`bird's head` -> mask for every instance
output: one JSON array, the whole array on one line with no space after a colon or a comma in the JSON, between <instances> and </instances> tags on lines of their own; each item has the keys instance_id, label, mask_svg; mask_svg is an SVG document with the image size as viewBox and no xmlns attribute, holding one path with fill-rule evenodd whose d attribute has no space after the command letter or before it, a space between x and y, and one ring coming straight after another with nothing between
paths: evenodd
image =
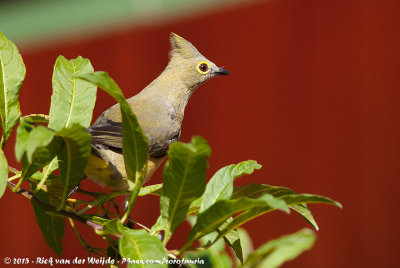
<instances>
[{"instance_id":1,"label":"bird's head","mask_svg":"<svg viewBox=\"0 0 400 268\"><path fill-rule=\"evenodd\" d=\"M175 72L177 72L184 84L190 88L196 89L195 88L209 79L216 76L225 75L229 75L228 71L222 68L217 66L212 62L203 56L191 43L175 33L171 33L170 38L171 47L170 56L170 63L168 67Z\"/></svg>"}]
</instances>

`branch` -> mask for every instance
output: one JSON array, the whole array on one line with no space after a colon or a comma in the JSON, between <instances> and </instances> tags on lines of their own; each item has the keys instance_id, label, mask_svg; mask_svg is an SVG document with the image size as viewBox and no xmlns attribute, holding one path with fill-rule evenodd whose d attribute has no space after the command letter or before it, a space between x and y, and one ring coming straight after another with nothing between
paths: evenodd
<instances>
[{"instance_id":1,"label":"branch","mask_svg":"<svg viewBox=\"0 0 400 268\"><path fill-rule=\"evenodd\" d=\"M30 200L33 200L43 207L47 210L54 212L61 215L78 221L91 227L97 231L101 231L103 230L103 226L92 221L85 219L85 218L68 211L64 210L57 211L56 207L53 206L43 201L35 196L29 191L27 191L21 188L20 188L15 192L21 195ZM11 182L7 182L7 186L12 190L16 188L15 184Z\"/></svg>"}]
</instances>

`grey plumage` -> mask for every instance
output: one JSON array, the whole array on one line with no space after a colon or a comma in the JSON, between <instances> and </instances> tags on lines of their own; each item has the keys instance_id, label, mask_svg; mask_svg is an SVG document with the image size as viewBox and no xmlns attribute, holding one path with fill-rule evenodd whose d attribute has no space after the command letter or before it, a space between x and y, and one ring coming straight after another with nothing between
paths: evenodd
<instances>
[{"instance_id":1,"label":"grey plumage","mask_svg":"<svg viewBox=\"0 0 400 268\"><path fill-rule=\"evenodd\" d=\"M213 76L230 74L225 70L220 68L200 54L192 44L176 34L172 33L170 37L171 47L169 63L163 72L152 82L138 94L127 100L136 116L141 127L149 140L149 157L148 170L145 181L147 181L164 159L170 144L179 139L186 105L191 95L197 87ZM118 103L104 112L88 130L92 135L92 154L85 172L87 176L93 178L98 182L114 188L127 188L126 173L122 153L121 115ZM99 159L104 161L99 168Z\"/></svg>"}]
</instances>

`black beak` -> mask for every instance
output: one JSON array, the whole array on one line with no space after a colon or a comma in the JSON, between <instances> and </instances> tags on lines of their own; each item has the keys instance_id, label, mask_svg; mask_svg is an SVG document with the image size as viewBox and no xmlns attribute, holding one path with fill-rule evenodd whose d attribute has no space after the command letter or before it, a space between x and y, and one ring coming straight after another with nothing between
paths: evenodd
<instances>
[{"instance_id":1,"label":"black beak","mask_svg":"<svg viewBox=\"0 0 400 268\"><path fill-rule=\"evenodd\" d=\"M216 71L216 75L229 75L230 73L230 72L222 68L218 68L217 73Z\"/></svg>"}]
</instances>

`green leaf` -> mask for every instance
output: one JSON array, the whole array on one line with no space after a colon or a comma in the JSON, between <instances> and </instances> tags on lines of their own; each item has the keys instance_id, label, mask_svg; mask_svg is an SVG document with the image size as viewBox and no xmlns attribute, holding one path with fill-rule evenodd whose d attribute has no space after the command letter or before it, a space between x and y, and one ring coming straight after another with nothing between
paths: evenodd
<instances>
[{"instance_id":1,"label":"green leaf","mask_svg":"<svg viewBox=\"0 0 400 268\"><path fill-rule=\"evenodd\" d=\"M27 115L20 118L23 120L27 120L28 118L31 122L36 123L48 123L49 121L49 117L48 115L40 114L29 114L31 115Z\"/></svg>"},{"instance_id":2,"label":"green leaf","mask_svg":"<svg viewBox=\"0 0 400 268\"><path fill-rule=\"evenodd\" d=\"M57 138L61 139L63 143L59 152L58 155L61 178L64 184L64 192L59 209L60 209L64 206L67 196L75 186L76 188L83 176L84 169L87 163L89 155L91 151L91 135L87 133L85 128L78 124L74 123L71 127L62 129L55 134Z\"/></svg>"},{"instance_id":3,"label":"green leaf","mask_svg":"<svg viewBox=\"0 0 400 268\"><path fill-rule=\"evenodd\" d=\"M322 203L335 205L341 208L341 204L326 197L321 196L317 195L307 194L296 194L280 195L284 192L287 192L287 190L278 190L284 187L273 187L269 189L274 189L277 196L278 200L283 201L291 208L295 207L294 211L298 211L299 208L296 206L300 204L303 205L307 203ZM217 238L218 239L224 235L225 235L235 228L254 218L264 214L270 212L271 210L267 208L255 208L247 211L234 218L232 222L222 230ZM310 221L310 217L305 219L312 224ZM307 215L303 213L302 216ZM303 206L304 210L306 208Z\"/></svg>"},{"instance_id":4,"label":"green leaf","mask_svg":"<svg viewBox=\"0 0 400 268\"><path fill-rule=\"evenodd\" d=\"M19 102L18 98L21 87L25 77L26 70L21 56L16 46L0 32L0 114L3 130L1 142L1 148L4 148L6 142L12 130L18 121L21 115Z\"/></svg>"},{"instance_id":5,"label":"green leaf","mask_svg":"<svg viewBox=\"0 0 400 268\"><path fill-rule=\"evenodd\" d=\"M205 192L201 198L201 202L199 211L200 213L204 211L217 201L222 200L230 199L232 195L233 189L233 181L237 178L243 175L253 173L255 169L260 169L261 165L257 164L257 162L253 160L248 160L235 165L230 165L220 169L221 170L217 171L207 184ZM225 241L234 251L241 263L243 263L243 258L242 251L239 234L237 230L233 230L224 237ZM199 201L197 200L191 204L193 206L197 205ZM228 221L232 218L228 218L227 221Z\"/></svg>"},{"instance_id":6,"label":"green leaf","mask_svg":"<svg viewBox=\"0 0 400 268\"><path fill-rule=\"evenodd\" d=\"M168 258L166 252L162 243L158 237L152 235L145 231L146 230L140 229L142 230L126 230L122 237L119 241L119 245L120 255L124 258L128 260L138 260L144 262L140 264L128 264L128 267L167 267L167 264L146 264L146 261L161 261ZM124 259L122 259L121 263L124 263Z\"/></svg>"},{"instance_id":7,"label":"green leaf","mask_svg":"<svg viewBox=\"0 0 400 268\"><path fill-rule=\"evenodd\" d=\"M202 203L202 197L200 197L198 198L192 202L189 208L188 214L198 213L197 212L199 211L201 203Z\"/></svg>"},{"instance_id":8,"label":"green leaf","mask_svg":"<svg viewBox=\"0 0 400 268\"><path fill-rule=\"evenodd\" d=\"M233 229L233 230L225 235L224 238L225 243L230 247L231 247L237 257L241 263L242 265L244 260L243 255L243 253L240 236L238 231L237 229ZM224 224L218 228L218 231L228 224L232 221L232 217L228 218ZM218 236L214 237L217 238L217 237Z\"/></svg>"},{"instance_id":9,"label":"green leaf","mask_svg":"<svg viewBox=\"0 0 400 268\"><path fill-rule=\"evenodd\" d=\"M243 186L235 187L232 197L236 198L244 196L252 198L256 198L261 195L265 193L269 193L278 198L284 198L285 201L290 196L296 196L295 192L287 188L283 187L272 186L260 184L250 184ZM304 218L317 230L319 229L318 225L314 219L312 214L305 203L300 203L296 202L288 205L298 213ZM329 200L324 199L323 203L331 203L335 201Z\"/></svg>"},{"instance_id":10,"label":"green leaf","mask_svg":"<svg viewBox=\"0 0 400 268\"><path fill-rule=\"evenodd\" d=\"M248 160L235 165L233 164L220 169L214 175L210 180L207 185L204 193L202 197L202 202L200 206L200 213L204 211L217 201L222 200L230 199L233 191L233 180L245 174L251 174L256 169L260 169L261 165L257 164L257 162L253 160Z\"/></svg>"},{"instance_id":11,"label":"green leaf","mask_svg":"<svg viewBox=\"0 0 400 268\"><path fill-rule=\"evenodd\" d=\"M229 224L219 231L219 234L216 240L226 235L236 228L248 221L254 218L269 212L273 211L273 208L269 207L256 207L251 209L250 209L235 217ZM276 199L284 203L286 203L282 200ZM244 198L246 197L242 197L240 198Z\"/></svg>"},{"instance_id":12,"label":"green leaf","mask_svg":"<svg viewBox=\"0 0 400 268\"><path fill-rule=\"evenodd\" d=\"M297 194L288 188L283 187L266 185L262 184L249 184L244 186L235 186L232 194L231 199L235 199L241 197L257 198L261 196L266 193L272 194L273 196L277 197L290 194ZM192 202L189 211L190 214L198 211L202 201L202 198L199 198Z\"/></svg>"},{"instance_id":13,"label":"green leaf","mask_svg":"<svg viewBox=\"0 0 400 268\"><path fill-rule=\"evenodd\" d=\"M193 215L187 215L186 219L188 223L189 223L192 228L196 222L197 218L197 216Z\"/></svg>"},{"instance_id":14,"label":"green leaf","mask_svg":"<svg viewBox=\"0 0 400 268\"><path fill-rule=\"evenodd\" d=\"M28 138L26 141L24 151L25 151L25 155L27 158L28 163L31 164L33 159L34 153L36 153L39 148L44 147L45 147L51 143L53 139L55 132L45 127L41 126L38 126L32 130L29 134Z\"/></svg>"},{"instance_id":15,"label":"green leaf","mask_svg":"<svg viewBox=\"0 0 400 268\"><path fill-rule=\"evenodd\" d=\"M96 95L97 89L95 85L86 81L76 78L76 76L84 73L93 72L93 68L89 60L79 56L75 59L69 60L62 56L59 56L56 61L54 67L52 80L53 90L49 115L49 122L48 127L57 131L70 126L76 122L86 128L90 125L92 118L92 114L96 99Z\"/></svg>"},{"instance_id":16,"label":"green leaf","mask_svg":"<svg viewBox=\"0 0 400 268\"><path fill-rule=\"evenodd\" d=\"M312 225L318 232L319 228L312 214L307 205L308 204L304 204L300 203L301 204L294 204L289 206L290 208L294 210L298 213L311 225Z\"/></svg>"},{"instance_id":17,"label":"green leaf","mask_svg":"<svg viewBox=\"0 0 400 268\"><path fill-rule=\"evenodd\" d=\"M242 228L238 228L239 238L240 236L240 242L242 249L243 259L246 260L250 253L254 250L252 241L249 235L246 230Z\"/></svg>"},{"instance_id":18,"label":"green leaf","mask_svg":"<svg viewBox=\"0 0 400 268\"><path fill-rule=\"evenodd\" d=\"M32 203L36 219L38 225L41 230L46 242L53 251L60 257L62 256L63 248L62 241L65 231L65 217L56 216L49 214L44 207L39 204L37 200L31 198L31 203ZM45 203L50 203L49 198L47 194L43 191L39 191L35 196Z\"/></svg>"},{"instance_id":19,"label":"green leaf","mask_svg":"<svg viewBox=\"0 0 400 268\"><path fill-rule=\"evenodd\" d=\"M189 233L187 241L183 248L184 249L191 245L196 240L218 228L227 219L236 213L257 208L265 210L270 210L279 209L289 213L289 209L283 200L279 200L268 194L265 194L257 199L252 199L244 197L232 200L222 200L218 201L208 209L202 213L199 214L196 223ZM223 236L220 234L216 240ZM227 225L231 227L231 224ZM229 232L225 232L224 235Z\"/></svg>"},{"instance_id":20,"label":"green leaf","mask_svg":"<svg viewBox=\"0 0 400 268\"><path fill-rule=\"evenodd\" d=\"M182 223L185 219L191 202L203 194L205 187L206 170L208 165L207 160L211 153L210 148L205 140L200 137L193 137L190 143L187 144L179 142L175 142L169 147L168 154L169 159L164 168L163 175L163 189L160 199L161 215L165 226L167 226L165 237L165 241L167 241L178 225Z\"/></svg>"},{"instance_id":21,"label":"green leaf","mask_svg":"<svg viewBox=\"0 0 400 268\"><path fill-rule=\"evenodd\" d=\"M148 158L148 139L140 127L138 122L129 105L125 99L119 87L112 78L110 78L108 74L104 72L93 72L91 73L83 74L76 76L79 78L91 82L104 90L118 101L120 105L122 117L123 152L123 153L127 175L129 180L135 183L139 180Z\"/></svg>"},{"instance_id":22,"label":"green leaf","mask_svg":"<svg viewBox=\"0 0 400 268\"><path fill-rule=\"evenodd\" d=\"M58 147L56 146L56 142L52 140L54 139L55 132L47 128L42 126L38 126L35 128L31 125L28 119L22 121L17 131L17 141L15 147L16 157L18 161L22 158L22 164L23 168L21 178L22 179L29 177L40 169L44 166L56 155ZM53 150L49 150L49 148L53 148Z\"/></svg>"},{"instance_id":23,"label":"green leaf","mask_svg":"<svg viewBox=\"0 0 400 268\"><path fill-rule=\"evenodd\" d=\"M224 249L224 245L223 240L215 240L218 236L218 231L229 223L233 219L230 217L219 227L218 227L216 232L212 232L200 238L199 240L202 246L220 252ZM225 243L234 251L237 257L243 265L243 254L241 244L240 236L238 230L234 228L231 232L224 236ZM193 227L196 222L197 217L193 215L187 215L187 219L191 226Z\"/></svg>"},{"instance_id":24,"label":"green leaf","mask_svg":"<svg viewBox=\"0 0 400 268\"><path fill-rule=\"evenodd\" d=\"M283 199L289 205L299 204L310 203L322 203L334 205L342 209L342 205L338 202L331 199L330 198L318 195L308 194L296 194L294 195L286 195L279 198Z\"/></svg>"},{"instance_id":25,"label":"green leaf","mask_svg":"<svg viewBox=\"0 0 400 268\"><path fill-rule=\"evenodd\" d=\"M156 195L160 195L162 190L163 185L161 184L153 184L155 185L151 185L144 187L141 188L138 195L140 196L144 196L150 194Z\"/></svg>"},{"instance_id":26,"label":"green leaf","mask_svg":"<svg viewBox=\"0 0 400 268\"><path fill-rule=\"evenodd\" d=\"M0 147L0 198L2 197L5 191L7 185L8 177L8 164L3 151Z\"/></svg>"},{"instance_id":27,"label":"green leaf","mask_svg":"<svg viewBox=\"0 0 400 268\"><path fill-rule=\"evenodd\" d=\"M84 215L80 215L84 218L98 224L103 225L107 224L107 223L111 221L108 219L103 218L95 215L86 214L82 214ZM116 220L118 220L117 218Z\"/></svg>"},{"instance_id":28,"label":"green leaf","mask_svg":"<svg viewBox=\"0 0 400 268\"><path fill-rule=\"evenodd\" d=\"M212 268L216 267L221 268L229 268L233 267L232 264L231 258L225 253L218 252L210 248L210 249L199 251L188 251L184 253L184 259L188 261L192 261L188 267L197 268Z\"/></svg>"},{"instance_id":29,"label":"green leaf","mask_svg":"<svg viewBox=\"0 0 400 268\"><path fill-rule=\"evenodd\" d=\"M19 127L16 148L16 153L17 157L22 157L23 170L22 175L22 179L30 176L53 160L56 155L60 162L60 172L62 181L64 185L64 189L61 202L59 209L63 207L68 194L80 181L83 175L83 171L87 163L91 148L90 145L91 139L91 135L87 133L85 128L75 122L71 127L62 129L59 131L55 132L45 127L41 126L31 129L30 124L23 121Z\"/></svg>"},{"instance_id":30,"label":"green leaf","mask_svg":"<svg viewBox=\"0 0 400 268\"><path fill-rule=\"evenodd\" d=\"M48 127L57 131L72 126L72 124L77 123L86 128L90 125L92 118L92 114L96 99L97 87L91 83L77 78L76 76L88 72L93 72L93 68L89 60L80 56L71 60L67 60L64 56L59 56L54 66L52 82L53 92L51 99L51 103L49 115L49 122ZM45 169L44 175L42 180L38 186L39 187L43 184L51 173L58 168L58 159L54 158Z\"/></svg>"},{"instance_id":31,"label":"green leaf","mask_svg":"<svg viewBox=\"0 0 400 268\"><path fill-rule=\"evenodd\" d=\"M225 243L230 247L232 248L236 256L243 265L243 254L241 245L240 240L240 236L236 228L234 230L224 236Z\"/></svg>"},{"instance_id":32,"label":"green leaf","mask_svg":"<svg viewBox=\"0 0 400 268\"><path fill-rule=\"evenodd\" d=\"M123 225L119 219L115 218L111 220L110 220L103 225L103 230L101 231L97 231L96 229L96 233L102 236L108 234L123 234L127 229Z\"/></svg>"},{"instance_id":33,"label":"green leaf","mask_svg":"<svg viewBox=\"0 0 400 268\"><path fill-rule=\"evenodd\" d=\"M315 236L314 232L309 229L303 229L295 233L270 241L263 245L247 257L245 264L246 267L254 267L271 268L280 267L283 263L291 260L295 258L305 251L310 249L313 245L315 241Z\"/></svg>"},{"instance_id":34,"label":"green leaf","mask_svg":"<svg viewBox=\"0 0 400 268\"><path fill-rule=\"evenodd\" d=\"M23 156L22 161L22 172L21 179L29 178L30 177L35 173L38 171L51 160L51 158L55 156L54 152L49 151L47 147L40 147L34 152L32 161L28 160L26 155Z\"/></svg>"},{"instance_id":35,"label":"green leaf","mask_svg":"<svg viewBox=\"0 0 400 268\"><path fill-rule=\"evenodd\" d=\"M17 161L21 160L24 153L25 153L27 142L29 139L29 134L34 128L34 126L29 118L24 120L21 120L19 127L17 129L17 134L15 146L15 154Z\"/></svg>"},{"instance_id":36,"label":"green leaf","mask_svg":"<svg viewBox=\"0 0 400 268\"><path fill-rule=\"evenodd\" d=\"M33 123L48 123L48 115L40 114L29 114L31 115L21 116L20 118L20 122L24 120L28 120ZM0 122L0 126L2 126L2 122Z\"/></svg>"},{"instance_id":37,"label":"green leaf","mask_svg":"<svg viewBox=\"0 0 400 268\"><path fill-rule=\"evenodd\" d=\"M218 253L223 252L225 248L225 244L224 244L223 240L215 241L216 236L217 238L218 233L214 231L200 238L199 241L202 246L207 248ZM193 215L188 215L186 219L192 227L193 227L196 222L197 218L197 216Z\"/></svg>"},{"instance_id":38,"label":"green leaf","mask_svg":"<svg viewBox=\"0 0 400 268\"><path fill-rule=\"evenodd\" d=\"M288 188L284 187L277 186L273 186L262 184L258 184L252 183L254 184L250 184L243 186L236 186L234 187L234 191L232 195L232 199L242 197L257 198L262 195L266 193L273 195L275 197L279 197L285 195L297 194L294 191Z\"/></svg>"},{"instance_id":39,"label":"green leaf","mask_svg":"<svg viewBox=\"0 0 400 268\"><path fill-rule=\"evenodd\" d=\"M43 169L43 175L41 180L37 186L35 192L38 191L51 175L53 171L54 171L59 168L58 163L58 159L57 157L53 157L53 158Z\"/></svg>"},{"instance_id":40,"label":"green leaf","mask_svg":"<svg viewBox=\"0 0 400 268\"><path fill-rule=\"evenodd\" d=\"M297 194L292 190L288 188L283 187L266 185L262 184L250 184L248 185L235 187L234 192L232 195L232 198L244 197L256 198L266 193L273 195L273 196L284 200L289 204L287 205L306 203L325 203L335 205L342 208L342 205L338 202L326 197L318 195L308 194Z\"/></svg>"},{"instance_id":41,"label":"green leaf","mask_svg":"<svg viewBox=\"0 0 400 268\"><path fill-rule=\"evenodd\" d=\"M157 219L155 224L151 227L151 229L150 233L154 235L155 234L157 234L163 230L165 230L167 228L164 224L164 222L161 215L157 218Z\"/></svg>"},{"instance_id":42,"label":"green leaf","mask_svg":"<svg viewBox=\"0 0 400 268\"><path fill-rule=\"evenodd\" d=\"M224 240L221 239L217 241L215 241L216 236L217 238L218 233L216 232L212 232L208 234L199 239L202 245L203 245L209 248L208 249L217 252L215 253L220 253L225 252L225 244ZM213 243L212 244L212 245L209 244ZM209 246L206 245L211 245Z\"/></svg>"}]
</instances>

